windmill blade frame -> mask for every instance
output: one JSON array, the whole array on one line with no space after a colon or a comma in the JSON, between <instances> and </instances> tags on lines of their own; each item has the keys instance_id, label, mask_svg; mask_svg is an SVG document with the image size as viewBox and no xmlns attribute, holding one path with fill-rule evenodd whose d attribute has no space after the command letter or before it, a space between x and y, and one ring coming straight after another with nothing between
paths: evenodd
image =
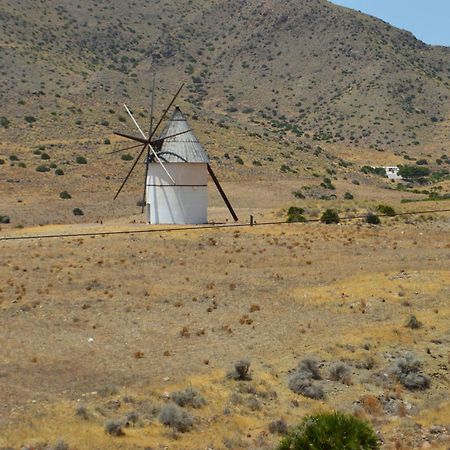
<instances>
[{"instance_id":1,"label":"windmill blade frame","mask_svg":"<svg viewBox=\"0 0 450 450\"><path fill-rule=\"evenodd\" d=\"M167 175L173 183L175 186L175 181L160 159L150 143L150 137L149 137L146 144L150 150L151 150L158 162L160 164ZM145 135L137 122L129 109L125 103L124 105L125 109L144 138L145 138ZM134 168L136 166L133 166L133 170Z\"/></svg>"},{"instance_id":2,"label":"windmill blade frame","mask_svg":"<svg viewBox=\"0 0 450 450\"><path fill-rule=\"evenodd\" d=\"M122 183L119 189L115 195L114 198L115 201L122 190L127 181L134 169L138 162L148 145L148 143L146 143L143 147L141 151L137 157L130 170L125 178Z\"/></svg>"}]
</instances>

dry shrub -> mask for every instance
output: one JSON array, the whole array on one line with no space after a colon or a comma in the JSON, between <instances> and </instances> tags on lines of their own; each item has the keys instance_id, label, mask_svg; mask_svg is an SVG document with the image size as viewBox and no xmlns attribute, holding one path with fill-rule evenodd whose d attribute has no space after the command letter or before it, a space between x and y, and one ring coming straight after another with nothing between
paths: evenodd
<instances>
[{"instance_id":1,"label":"dry shrub","mask_svg":"<svg viewBox=\"0 0 450 450\"><path fill-rule=\"evenodd\" d=\"M376 396L372 395L367 395L361 398L361 404L366 412L372 415L378 415L382 414L383 410L383 408L379 400Z\"/></svg>"},{"instance_id":2,"label":"dry shrub","mask_svg":"<svg viewBox=\"0 0 450 450\"><path fill-rule=\"evenodd\" d=\"M168 403L162 407L159 416L159 421L164 425L172 428L177 431L182 433L190 431L193 427L194 423L194 420L191 414L184 410L174 403Z\"/></svg>"},{"instance_id":3,"label":"dry shrub","mask_svg":"<svg viewBox=\"0 0 450 450\"><path fill-rule=\"evenodd\" d=\"M200 408L206 404L206 402L202 395L199 392L199 391L193 388L188 388L182 391L178 391L171 394L170 397L177 405L182 407L189 406L195 408Z\"/></svg>"},{"instance_id":4,"label":"dry shrub","mask_svg":"<svg viewBox=\"0 0 450 450\"><path fill-rule=\"evenodd\" d=\"M190 337L190 333L188 328L189 327L185 326L181 329L180 334L180 336L183 337L188 338Z\"/></svg>"},{"instance_id":5,"label":"dry shrub","mask_svg":"<svg viewBox=\"0 0 450 450\"><path fill-rule=\"evenodd\" d=\"M398 358L395 364L391 369L391 371L397 378L400 383L409 390L424 390L429 388L431 383L430 377L422 373L421 368L422 364L420 360L415 357L412 353L406 352L402 357Z\"/></svg>"},{"instance_id":6,"label":"dry shrub","mask_svg":"<svg viewBox=\"0 0 450 450\"><path fill-rule=\"evenodd\" d=\"M347 385L351 385L351 370L349 366L343 362L336 362L338 363L334 363L330 368L329 378L334 381L339 381Z\"/></svg>"},{"instance_id":7,"label":"dry shrub","mask_svg":"<svg viewBox=\"0 0 450 450\"><path fill-rule=\"evenodd\" d=\"M304 377L304 374L296 372L289 378L288 385L289 389L296 393L312 399L323 399L325 395L323 389L319 384L314 382L310 379Z\"/></svg>"},{"instance_id":8,"label":"dry shrub","mask_svg":"<svg viewBox=\"0 0 450 450\"><path fill-rule=\"evenodd\" d=\"M284 419L282 417L281 419L274 421L270 422L268 426L269 432L272 434L285 434L288 430L288 426Z\"/></svg>"},{"instance_id":9,"label":"dry shrub","mask_svg":"<svg viewBox=\"0 0 450 450\"><path fill-rule=\"evenodd\" d=\"M235 380L246 381L251 380L250 369L250 362L247 360L241 360L237 362L236 362L233 369L229 372L227 374L227 378L230 378Z\"/></svg>"},{"instance_id":10,"label":"dry shrub","mask_svg":"<svg viewBox=\"0 0 450 450\"><path fill-rule=\"evenodd\" d=\"M321 380L322 378L321 374L319 369L317 360L313 358L304 358L300 363L297 369L297 372L301 372L301 373L305 374L306 377L309 378L316 380Z\"/></svg>"},{"instance_id":11,"label":"dry shrub","mask_svg":"<svg viewBox=\"0 0 450 450\"><path fill-rule=\"evenodd\" d=\"M109 435L118 437L126 435L123 431L123 426L122 421L118 420L111 420L105 423L105 433L109 434Z\"/></svg>"}]
</instances>

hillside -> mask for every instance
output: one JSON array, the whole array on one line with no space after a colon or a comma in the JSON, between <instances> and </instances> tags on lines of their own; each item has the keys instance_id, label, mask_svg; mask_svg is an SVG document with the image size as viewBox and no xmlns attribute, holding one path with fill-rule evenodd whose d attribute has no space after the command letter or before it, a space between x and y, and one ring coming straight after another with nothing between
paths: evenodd
<instances>
[{"instance_id":1,"label":"hillside","mask_svg":"<svg viewBox=\"0 0 450 450\"><path fill-rule=\"evenodd\" d=\"M426 46L407 32L398 30L379 20L322 0L244 1L233 0L228 2L193 0L146 1L136 0L129 4L120 1L90 0L74 3L67 0L34 2L29 0L3 2L1 7L2 79L1 92L3 132L7 141L33 144L43 139L70 139L81 136L93 138L109 134L126 120L120 106L125 100L145 116L148 109L151 73L157 73L159 84L159 108L182 81L187 83L182 99L192 114L223 125L245 127L256 132L274 136L287 134L294 139L311 139L360 147L394 150L411 154L427 148L440 150L448 137L450 110L450 48Z\"/></svg>"}]
</instances>

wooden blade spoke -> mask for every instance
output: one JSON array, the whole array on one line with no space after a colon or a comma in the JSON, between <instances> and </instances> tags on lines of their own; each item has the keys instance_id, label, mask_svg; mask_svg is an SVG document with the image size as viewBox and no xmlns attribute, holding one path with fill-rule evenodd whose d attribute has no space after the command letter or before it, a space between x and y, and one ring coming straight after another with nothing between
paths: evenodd
<instances>
[{"instance_id":1,"label":"wooden blade spoke","mask_svg":"<svg viewBox=\"0 0 450 450\"><path fill-rule=\"evenodd\" d=\"M127 112L134 123L135 125L138 129L144 139L148 139L147 138L145 135L137 122L129 109L126 104L122 105L124 106Z\"/></svg>"},{"instance_id":2,"label":"wooden blade spoke","mask_svg":"<svg viewBox=\"0 0 450 450\"><path fill-rule=\"evenodd\" d=\"M155 134L160 125L164 119L167 113L175 101L182 89L184 85L184 82L180 87L175 95L169 105L166 109L158 122L149 137L149 142Z\"/></svg>"},{"instance_id":3,"label":"wooden blade spoke","mask_svg":"<svg viewBox=\"0 0 450 450\"><path fill-rule=\"evenodd\" d=\"M133 140L137 142L142 142L140 143L145 144L148 142L147 139L142 139L144 138L137 137L122 133L116 132L114 132L115 135L127 138L128 139Z\"/></svg>"},{"instance_id":4,"label":"wooden blade spoke","mask_svg":"<svg viewBox=\"0 0 450 450\"><path fill-rule=\"evenodd\" d=\"M155 87L155 80L156 76L157 75L153 74L152 87L152 92L150 110L150 119L149 132L149 136L152 136L153 122L154 111L154 107Z\"/></svg>"},{"instance_id":5,"label":"wooden blade spoke","mask_svg":"<svg viewBox=\"0 0 450 450\"><path fill-rule=\"evenodd\" d=\"M125 178L122 183L119 189L115 195L114 197L114 201L116 199L122 190L127 181L137 164L142 155L146 149L148 144L146 143L143 147L141 151L137 157L130 170Z\"/></svg>"},{"instance_id":6,"label":"wooden blade spoke","mask_svg":"<svg viewBox=\"0 0 450 450\"><path fill-rule=\"evenodd\" d=\"M120 149L109 152L104 155L109 155L118 153L129 150L142 146L142 143L138 144L133 146Z\"/></svg>"},{"instance_id":7,"label":"wooden blade spoke","mask_svg":"<svg viewBox=\"0 0 450 450\"><path fill-rule=\"evenodd\" d=\"M163 137L157 139L152 141L151 142L152 145L156 145L163 142L164 140L178 136L189 132L193 130L189 129L187 130L170 135Z\"/></svg>"}]
</instances>

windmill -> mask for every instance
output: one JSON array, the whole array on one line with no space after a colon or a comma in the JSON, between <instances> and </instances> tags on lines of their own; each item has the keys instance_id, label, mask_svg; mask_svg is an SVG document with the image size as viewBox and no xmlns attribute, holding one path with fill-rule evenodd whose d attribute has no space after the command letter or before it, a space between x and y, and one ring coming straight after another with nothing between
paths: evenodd
<instances>
[{"instance_id":1,"label":"windmill","mask_svg":"<svg viewBox=\"0 0 450 450\"><path fill-rule=\"evenodd\" d=\"M154 127L154 103L155 79L153 79L150 113L150 121L148 136L144 133L128 107L124 105L127 112L142 137L138 137L118 132L113 133L138 143L132 146L110 153L115 153L143 146L115 195L114 200L118 197L143 155L145 155L145 172L142 205L142 212L146 209L147 222L153 224L198 224L207 222L207 206L208 202L207 187L207 176L210 175L234 220L239 220L210 165L210 161L205 151L188 124L179 107L177 106L164 129L158 138L154 138L159 128L182 89L182 84Z\"/></svg>"}]
</instances>

